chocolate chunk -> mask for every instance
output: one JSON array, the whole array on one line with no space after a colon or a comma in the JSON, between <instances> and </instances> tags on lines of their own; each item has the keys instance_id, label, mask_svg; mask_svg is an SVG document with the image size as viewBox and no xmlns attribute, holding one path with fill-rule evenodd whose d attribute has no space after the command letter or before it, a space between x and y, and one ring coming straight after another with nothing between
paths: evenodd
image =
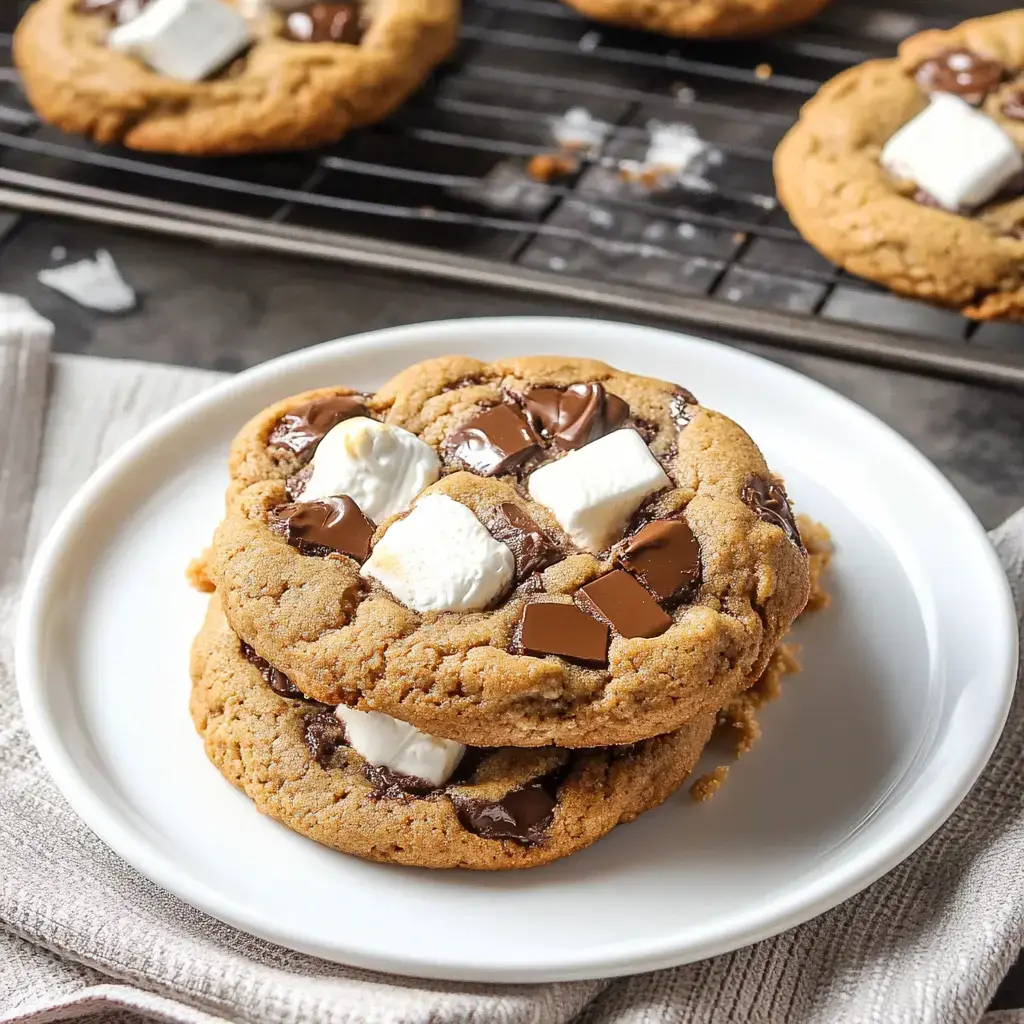
<instances>
[{"instance_id":1,"label":"chocolate chunk","mask_svg":"<svg viewBox=\"0 0 1024 1024\"><path fill-rule=\"evenodd\" d=\"M421 778L394 771L386 767L366 764L363 770L365 776L373 788L371 796L375 799L405 799L410 796L422 797L440 788Z\"/></svg>"},{"instance_id":2,"label":"chocolate chunk","mask_svg":"<svg viewBox=\"0 0 1024 1024\"><path fill-rule=\"evenodd\" d=\"M314 400L285 414L274 427L268 439L268 447L287 450L299 456L310 457L316 446L326 433L339 423L349 418L368 415L363 396L352 395Z\"/></svg>"},{"instance_id":3,"label":"chocolate chunk","mask_svg":"<svg viewBox=\"0 0 1024 1024\"><path fill-rule=\"evenodd\" d=\"M689 526L684 519L660 519L647 524L630 538L616 561L635 576L660 600L667 600L699 580L701 572L700 547Z\"/></svg>"},{"instance_id":4,"label":"chocolate chunk","mask_svg":"<svg viewBox=\"0 0 1024 1024\"><path fill-rule=\"evenodd\" d=\"M613 570L582 588L578 593L625 638L650 638L662 635L672 624L672 619L633 576L622 570Z\"/></svg>"},{"instance_id":5,"label":"chocolate chunk","mask_svg":"<svg viewBox=\"0 0 1024 1024\"><path fill-rule=\"evenodd\" d=\"M550 387L536 388L526 394L523 400L525 411L536 431L560 451L576 449L620 427L629 418L630 410L628 404L617 396L607 393L600 383L573 384L565 388Z\"/></svg>"},{"instance_id":6,"label":"chocolate chunk","mask_svg":"<svg viewBox=\"0 0 1024 1024\"><path fill-rule=\"evenodd\" d=\"M452 796L459 822L466 830L486 839L502 839L531 844L543 841L553 819L557 800L541 781L509 794L497 801L476 800Z\"/></svg>"},{"instance_id":7,"label":"chocolate chunk","mask_svg":"<svg viewBox=\"0 0 1024 1024\"><path fill-rule=\"evenodd\" d=\"M305 725L305 741L313 759L323 767L328 767L332 757L339 748L347 744L344 727L332 710L326 709L308 718Z\"/></svg>"},{"instance_id":8,"label":"chocolate chunk","mask_svg":"<svg viewBox=\"0 0 1024 1024\"><path fill-rule=\"evenodd\" d=\"M445 449L465 464L470 470L484 476L495 476L510 473L540 449L540 440L530 424L518 409L505 404L496 406L476 416L449 435L444 442Z\"/></svg>"},{"instance_id":9,"label":"chocolate chunk","mask_svg":"<svg viewBox=\"0 0 1024 1024\"><path fill-rule=\"evenodd\" d=\"M507 545L514 554L516 565L516 583L563 559L564 553L543 531L530 516L513 503L505 502L499 508L498 513L487 523L489 531L496 540Z\"/></svg>"},{"instance_id":10,"label":"chocolate chunk","mask_svg":"<svg viewBox=\"0 0 1024 1024\"><path fill-rule=\"evenodd\" d=\"M288 13L283 34L286 39L296 42L359 44L363 34L360 15L360 5L356 3L316 3L308 7Z\"/></svg>"},{"instance_id":11,"label":"chocolate chunk","mask_svg":"<svg viewBox=\"0 0 1024 1024\"><path fill-rule=\"evenodd\" d=\"M296 699L303 699L304 695L292 682L288 676L281 672L256 653L255 649L245 642L240 640L243 655L249 662L259 669L264 680L276 694L282 697Z\"/></svg>"},{"instance_id":12,"label":"chocolate chunk","mask_svg":"<svg viewBox=\"0 0 1024 1024\"><path fill-rule=\"evenodd\" d=\"M758 477L749 478L741 492L741 499L761 520L779 527L785 532L791 541L802 548L803 546L799 531L784 489L779 483Z\"/></svg>"},{"instance_id":13,"label":"chocolate chunk","mask_svg":"<svg viewBox=\"0 0 1024 1024\"><path fill-rule=\"evenodd\" d=\"M305 554L320 555L332 552L341 552L363 563L369 556L371 539L376 526L362 513L353 499L345 494L309 502L300 502L279 506L269 514L271 529Z\"/></svg>"},{"instance_id":14,"label":"chocolate chunk","mask_svg":"<svg viewBox=\"0 0 1024 1024\"><path fill-rule=\"evenodd\" d=\"M926 93L954 93L975 106L981 104L988 93L995 89L1006 76L1007 69L997 62L986 58L966 48L953 48L944 51L918 65L914 73L917 84Z\"/></svg>"},{"instance_id":15,"label":"chocolate chunk","mask_svg":"<svg viewBox=\"0 0 1024 1024\"><path fill-rule=\"evenodd\" d=\"M534 656L557 655L569 661L595 667L606 667L610 633L609 626L571 605L547 602L528 604L524 610L520 626L519 646L523 653Z\"/></svg>"},{"instance_id":16,"label":"chocolate chunk","mask_svg":"<svg viewBox=\"0 0 1024 1024\"><path fill-rule=\"evenodd\" d=\"M699 405L694 395L686 389L677 385L670 401L669 411L674 423L681 429L689 423L692 417L687 407Z\"/></svg>"}]
</instances>

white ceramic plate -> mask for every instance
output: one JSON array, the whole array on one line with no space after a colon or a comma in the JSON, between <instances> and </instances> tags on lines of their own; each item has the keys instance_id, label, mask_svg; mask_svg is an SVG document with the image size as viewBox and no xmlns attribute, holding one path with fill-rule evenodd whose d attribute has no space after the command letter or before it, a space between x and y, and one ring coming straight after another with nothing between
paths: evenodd
<instances>
[{"instance_id":1,"label":"white ceramic plate","mask_svg":"<svg viewBox=\"0 0 1024 1024\"><path fill-rule=\"evenodd\" d=\"M959 495L919 453L872 416L815 382L743 352L678 334L596 321L523 318L445 322L395 329L311 348L237 376L160 419L97 473L64 512L37 558L25 596L17 646L20 693L33 736L55 781L84 820L132 865L192 905L265 939L351 965L444 979L530 981L606 976L663 967L727 951L791 927L854 894L908 855L950 814L986 763L1004 722L1017 667L1016 627L1008 587L984 532ZM546 868L514 873L430 872L369 864L319 847L264 818L208 764L188 716L187 652L206 602L184 584L183 567L206 544L220 512L229 439L249 416L281 396L335 382L372 390L395 372L420 359L453 351L488 358L543 352L600 358L626 369L677 381L751 431L800 508L828 524L837 542L829 609L798 628L805 669L763 713L764 736L709 805L695 805L685 792L580 854Z\"/></svg>"}]
</instances>

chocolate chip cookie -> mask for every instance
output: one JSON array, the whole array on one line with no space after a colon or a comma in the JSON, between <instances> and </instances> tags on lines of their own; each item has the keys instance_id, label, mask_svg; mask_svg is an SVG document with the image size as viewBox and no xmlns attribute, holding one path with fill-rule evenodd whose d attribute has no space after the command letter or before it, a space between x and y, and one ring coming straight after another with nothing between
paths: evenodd
<instances>
[{"instance_id":1,"label":"chocolate chip cookie","mask_svg":"<svg viewBox=\"0 0 1024 1024\"><path fill-rule=\"evenodd\" d=\"M706 714L672 734L631 746L599 750L467 749L445 784L435 785L373 765L350 746L348 732L331 707L305 700L282 673L258 657L231 631L215 596L192 650L192 716L209 758L228 780L248 795L262 812L302 834L341 851L372 860L435 868L507 869L540 866L588 846L617 826L660 804L686 780L712 730L715 714Z\"/></svg>"},{"instance_id":2,"label":"chocolate chip cookie","mask_svg":"<svg viewBox=\"0 0 1024 1024\"><path fill-rule=\"evenodd\" d=\"M384 713L438 737L476 746L590 747L632 743L674 730L722 706L754 680L809 597L809 560L781 482L773 477L755 443L731 420L702 406L682 386L624 373L595 361L532 356L487 364L466 357L447 357L412 366L370 396L330 387L281 401L257 416L240 432L231 452L227 515L216 533L207 565L233 630L309 698Z\"/></svg>"},{"instance_id":3,"label":"chocolate chip cookie","mask_svg":"<svg viewBox=\"0 0 1024 1024\"><path fill-rule=\"evenodd\" d=\"M147 0L36 0L15 31L13 51L29 100L43 119L64 130L136 149L197 155L222 155L302 148L334 142L352 128L378 121L399 105L449 52L457 36L459 0L366 0L362 3L263 4L260 0L238 0L237 10L246 15L252 42L245 51L203 81L182 81L157 72L145 63L107 45L113 31L129 17L144 17Z\"/></svg>"},{"instance_id":4,"label":"chocolate chip cookie","mask_svg":"<svg viewBox=\"0 0 1024 1024\"><path fill-rule=\"evenodd\" d=\"M583 14L598 20L673 36L719 38L758 36L786 28L811 18L826 6L830 0L564 0Z\"/></svg>"},{"instance_id":5,"label":"chocolate chip cookie","mask_svg":"<svg viewBox=\"0 0 1024 1024\"><path fill-rule=\"evenodd\" d=\"M969 21L949 31L928 31L905 40L896 59L872 61L849 70L825 85L807 105L775 154L775 173L780 199L801 234L824 255L851 272L888 286L894 291L954 307L973 318L1020 317L1024 311L1024 162L1024 10Z\"/></svg>"}]
</instances>

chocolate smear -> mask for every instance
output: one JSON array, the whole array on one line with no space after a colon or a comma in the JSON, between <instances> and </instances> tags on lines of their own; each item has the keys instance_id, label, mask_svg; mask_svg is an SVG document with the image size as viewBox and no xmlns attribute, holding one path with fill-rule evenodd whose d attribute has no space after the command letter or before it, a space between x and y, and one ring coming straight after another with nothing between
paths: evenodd
<instances>
[{"instance_id":1,"label":"chocolate smear","mask_svg":"<svg viewBox=\"0 0 1024 1024\"><path fill-rule=\"evenodd\" d=\"M775 525L782 529L793 543L802 548L803 544L784 487L777 482L759 477L751 477L741 490L741 499L762 521Z\"/></svg>"},{"instance_id":2,"label":"chocolate smear","mask_svg":"<svg viewBox=\"0 0 1024 1024\"><path fill-rule=\"evenodd\" d=\"M505 404L495 406L479 414L447 436L444 442L446 452L458 459L470 470L484 476L497 476L512 472L540 449L540 439L523 414L515 407Z\"/></svg>"},{"instance_id":3,"label":"chocolate smear","mask_svg":"<svg viewBox=\"0 0 1024 1024\"><path fill-rule=\"evenodd\" d=\"M282 416L269 435L268 447L282 449L304 458L309 458L326 433L339 423L352 417L368 415L364 396L352 395L318 399L298 407Z\"/></svg>"},{"instance_id":4,"label":"chocolate smear","mask_svg":"<svg viewBox=\"0 0 1024 1024\"><path fill-rule=\"evenodd\" d=\"M246 659L259 670L264 680L276 694L282 697L294 699L304 699L304 695L292 682L289 677L275 668L267 661L257 654L254 648L244 641L240 641L242 654Z\"/></svg>"},{"instance_id":5,"label":"chocolate smear","mask_svg":"<svg viewBox=\"0 0 1024 1024\"><path fill-rule=\"evenodd\" d=\"M329 767L330 760L339 748L346 745L345 728L332 709L325 709L308 718L305 725L305 739L312 758L323 767Z\"/></svg>"},{"instance_id":6,"label":"chocolate smear","mask_svg":"<svg viewBox=\"0 0 1024 1024\"><path fill-rule=\"evenodd\" d=\"M385 766L377 766L367 763L362 771L373 788L372 795L373 799L405 799L411 796L423 797L441 788L424 779L391 770Z\"/></svg>"},{"instance_id":7,"label":"chocolate smear","mask_svg":"<svg viewBox=\"0 0 1024 1024\"><path fill-rule=\"evenodd\" d=\"M369 557L371 540L376 528L373 522L363 514L354 500L345 494L314 501L282 505L271 511L269 521L272 530L306 555L322 555L332 552L337 552L350 556L361 563Z\"/></svg>"},{"instance_id":8,"label":"chocolate smear","mask_svg":"<svg viewBox=\"0 0 1024 1024\"><path fill-rule=\"evenodd\" d=\"M488 529L493 537L510 548L515 558L517 583L563 559L564 553L529 515L511 502L505 502L500 505L496 515L488 521Z\"/></svg>"},{"instance_id":9,"label":"chocolate smear","mask_svg":"<svg viewBox=\"0 0 1024 1024\"><path fill-rule=\"evenodd\" d=\"M625 401L607 392L600 383L580 383L563 388L553 387L534 388L524 396L523 403L526 414L537 433L550 441L555 449L563 451L577 449L598 438L619 428L629 417L630 409Z\"/></svg>"}]
</instances>

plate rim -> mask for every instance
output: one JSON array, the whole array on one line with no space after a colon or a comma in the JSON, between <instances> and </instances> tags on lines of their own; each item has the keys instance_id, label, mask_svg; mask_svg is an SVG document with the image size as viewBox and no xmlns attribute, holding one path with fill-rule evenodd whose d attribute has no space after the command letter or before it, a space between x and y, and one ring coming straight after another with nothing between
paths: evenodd
<instances>
[{"instance_id":1,"label":"plate rim","mask_svg":"<svg viewBox=\"0 0 1024 1024\"><path fill-rule=\"evenodd\" d=\"M597 318L508 316L438 320L360 333L289 352L221 382L165 412L100 464L62 510L35 555L23 589L15 637L15 673L19 698L30 736L48 773L74 810L103 841L144 876L192 906L238 929L292 949L355 967L422 978L453 981L530 983L606 978L675 966L734 950L788 930L844 902L899 864L935 833L967 795L988 762L1002 732L1015 688L1018 658L1017 616L1009 584L989 537L963 497L929 459L900 434L863 407L812 378L746 350L685 333ZM46 684L35 652L52 585L65 553L65 539L129 463L185 421L235 394L327 357L345 359L349 350L435 340L438 332L451 332L451 350L472 351L472 334L488 330L522 328L553 332L570 324L616 330L725 353L813 389L869 421L886 436L886 441L928 474L971 529L991 580L1001 621L993 622L993 635L1000 639L1002 700L990 708L987 731L953 785L949 783L927 813L908 814L899 827L797 891L779 906L778 900L731 932L685 944L671 938L636 940L607 944L596 954L575 957L569 950L557 965L516 965L506 968L462 962L416 960L364 954L354 945L339 941L330 946L310 940L286 925L268 926L248 907L222 897L202 880L179 868L113 814L77 771L74 758L61 742L59 727L50 720L42 695Z\"/></svg>"}]
</instances>

